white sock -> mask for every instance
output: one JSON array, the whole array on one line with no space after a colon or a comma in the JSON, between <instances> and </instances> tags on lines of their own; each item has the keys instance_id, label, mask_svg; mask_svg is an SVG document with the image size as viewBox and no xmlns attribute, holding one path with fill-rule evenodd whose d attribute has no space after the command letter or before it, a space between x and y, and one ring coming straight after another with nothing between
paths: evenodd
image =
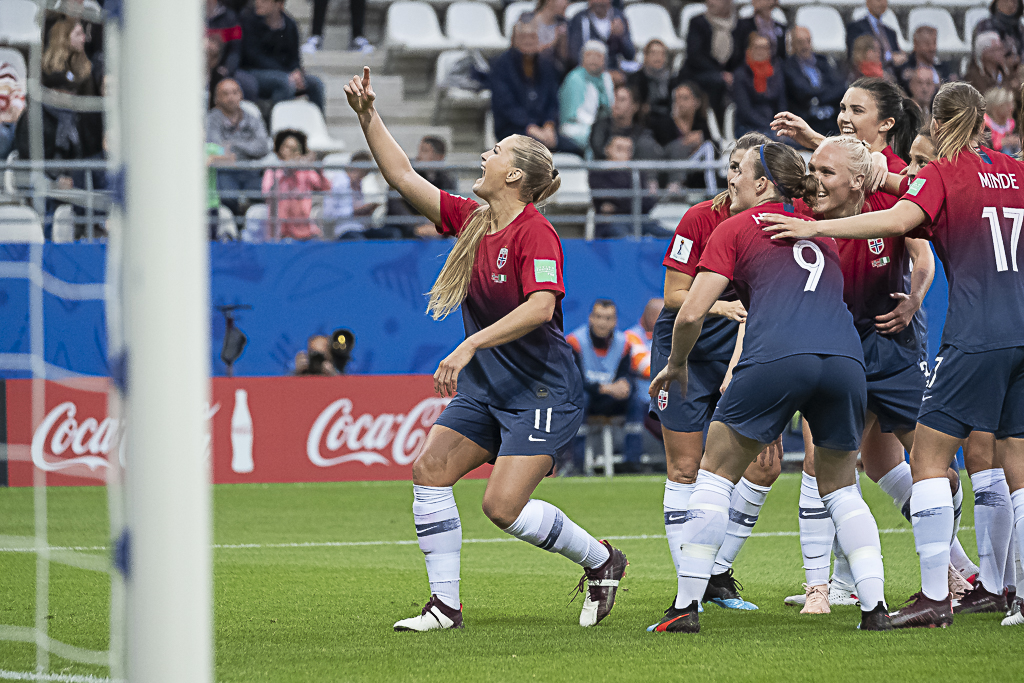
<instances>
[{"instance_id":1,"label":"white sock","mask_svg":"<svg viewBox=\"0 0 1024 683\"><path fill-rule=\"evenodd\" d=\"M911 468L907 462L901 462L879 479L878 484L881 489L892 498L897 509L910 521L909 503L913 482Z\"/></svg>"},{"instance_id":2,"label":"white sock","mask_svg":"<svg viewBox=\"0 0 1024 683\"><path fill-rule=\"evenodd\" d=\"M716 575L727 572L731 567L742 547L751 534L767 495L771 488L754 484L742 477L731 494L731 498L726 537L716 557L712 573Z\"/></svg>"},{"instance_id":3,"label":"white sock","mask_svg":"<svg viewBox=\"0 0 1024 683\"><path fill-rule=\"evenodd\" d=\"M431 592L451 608L460 609L459 587L460 579L460 557L462 541L462 529L452 487L414 486L414 497L413 510L419 546L425 557Z\"/></svg>"},{"instance_id":4,"label":"white sock","mask_svg":"<svg viewBox=\"0 0 1024 683\"><path fill-rule=\"evenodd\" d=\"M700 469L681 530L681 542L680 565L677 572L678 586L675 606L680 609L702 599L714 564L714 560L726 536L731 496L734 485L729 480Z\"/></svg>"},{"instance_id":5,"label":"white sock","mask_svg":"<svg viewBox=\"0 0 1024 683\"><path fill-rule=\"evenodd\" d=\"M856 584L852 570L848 559L841 546L837 535L833 541L832 552L835 557L833 570L832 581L852 591L855 589ZM858 494L862 495L860 482L859 469L855 473L855 483Z\"/></svg>"},{"instance_id":6,"label":"white sock","mask_svg":"<svg viewBox=\"0 0 1024 683\"><path fill-rule=\"evenodd\" d=\"M884 603L884 576L877 525L856 486L848 486L824 496L823 501L836 526L836 536L850 565L862 611L871 611L880 602Z\"/></svg>"},{"instance_id":7,"label":"white sock","mask_svg":"<svg viewBox=\"0 0 1024 683\"><path fill-rule=\"evenodd\" d=\"M1017 555L1016 548L1018 546L1016 529L1012 530L1010 546L1008 548L1007 557L1004 569L1004 577L1003 579L1004 589L1011 589L1015 591L1017 586L1016 567L1016 559Z\"/></svg>"},{"instance_id":8,"label":"white sock","mask_svg":"<svg viewBox=\"0 0 1024 683\"><path fill-rule=\"evenodd\" d=\"M954 511L954 524L953 539L955 542L960 527L962 512L963 498L964 496L962 483L958 482L957 490L952 496Z\"/></svg>"},{"instance_id":9,"label":"white sock","mask_svg":"<svg viewBox=\"0 0 1024 683\"><path fill-rule=\"evenodd\" d=\"M587 532L573 522L561 510L542 500L530 499L514 523L503 531L549 552L557 553L587 568L601 567L609 558L609 550Z\"/></svg>"},{"instance_id":10,"label":"white sock","mask_svg":"<svg viewBox=\"0 0 1024 683\"><path fill-rule=\"evenodd\" d=\"M663 502L666 535L675 568L677 573L680 565L681 528L684 517L683 513L687 510L690 498L695 486L695 483L687 484L666 480Z\"/></svg>"},{"instance_id":11,"label":"white sock","mask_svg":"<svg viewBox=\"0 0 1024 683\"><path fill-rule=\"evenodd\" d=\"M946 477L924 479L913 484L911 502L911 510L916 549L919 556L922 581L922 590L927 597L933 600L942 600L948 596L948 578L949 550L953 524L953 514L952 497Z\"/></svg>"},{"instance_id":12,"label":"white sock","mask_svg":"<svg viewBox=\"0 0 1024 683\"><path fill-rule=\"evenodd\" d=\"M1017 552L1015 561L1018 587L1024 590L1024 568L1022 568L1022 559L1024 559L1024 489L1019 489L1011 494L1011 501L1013 509L1014 518L1014 524L1017 544L1016 547Z\"/></svg>"},{"instance_id":13,"label":"white sock","mask_svg":"<svg viewBox=\"0 0 1024 683\"><path fill-rule=\"evenodd\" d=\"M831 552L835 534L835 527L829 514L820 498L815 477L803 472L801 484L799 502L799 523L801 550L807 585L825 585L828 581L831 559Z\"/></svg>"},{"instance_id":14,"label":"white sock","mask_svg":"<svg viewBox=\"0 0 1024 683\"><path fill-rule=\"evenodd\" d=\"M970 476L975 498L975 505L974 509L977 545L980 571L978 579L988 592L997 594L1001 593L1007 552L1013 523L1013 512L1010 503L1010 494L1003 470L1000 468L981 471Z\"/></svg>"}]
</instances>

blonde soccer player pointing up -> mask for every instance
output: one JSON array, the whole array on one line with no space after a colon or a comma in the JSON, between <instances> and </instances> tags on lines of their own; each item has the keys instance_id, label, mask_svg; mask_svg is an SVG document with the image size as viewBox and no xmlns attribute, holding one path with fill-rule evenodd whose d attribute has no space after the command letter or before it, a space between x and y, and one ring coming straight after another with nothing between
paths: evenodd
<instances>
[{"instance_id":1,"label":"blonde soccer player pointing up","mask_svg":"<svg viewBox=\"0 0 1024 683\"><path fill-rule=\"evenodd\" d=\"M456 236L455 244L430 293L429 313L440 320L460 305L467 337L439 366L434 378L436 392L454 397L430 431L422 452L413 466L414 497L413 510L419 545L425 556L431 596L420 615L396 622L396 631L421 631L463 627L460 590L461 525L452 487L458 480L485 462L495 464L483 497L483 512L506 533L582 565L588 589L580 619L581 626L594 626L610 612L627 563L622 552L588 534L554 505L530 497L541 480L550 472L555 457L571 444L583 419L582 380L562 330L562 249L557 233L534 206L550 197L561 185L549 151L543 144L526 136L510 135L482 154L482 174L472 189L486 204L447 194L419 176L376 112L368 67L354 78L344 87L350 105L357 114L370 149L386 181L445 234Z\"/></svg>"}]
</instances>

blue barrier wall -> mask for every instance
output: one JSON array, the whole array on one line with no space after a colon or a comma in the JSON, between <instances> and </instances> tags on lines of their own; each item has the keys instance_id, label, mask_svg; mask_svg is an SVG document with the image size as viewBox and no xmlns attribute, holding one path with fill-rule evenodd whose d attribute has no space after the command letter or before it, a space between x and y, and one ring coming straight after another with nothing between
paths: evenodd
<instances>
[{"instance_id":1,"label":"blue barrier wall","mask_svg":"<svg viewBox=\"0 0 1024 683\"><path fill-rule=\"evenodd\" d=\"M439 361L463 339L461 316L436 323L425 314L426 293L440 269L451 242L374 242L248 245L211 244L211 290L212 370L219 376L226 370L218 357L224 334L224 318L213 305L249 304L254 310L237 312L237 325L249 336L249 345L235 366L236 376L284 375L308 336L346 326L355 332L356 341L350 373L433 373ZM585 323L593 299L603 297L615 300L620 308L620 327L635 325L648 298L661 295L664 273L660 264L667 245L664 240L564 240L565 276L568 292L563 304L566 331ZM67 301L44 294L46 362L88 376L107 374L103 302ZM93 244L44 245L44 270L60 280L76 283L103 282L105 246ZM0 353L29 353L28 280L0 277ZM936 352L946 307L946 285L940 269L925 305L929 320L930 357ZM0 245L0 263L28 261L29 248L21 245ZM6 369L0 377L26 377L25 371Z\"/></svg>"}]
</instances>

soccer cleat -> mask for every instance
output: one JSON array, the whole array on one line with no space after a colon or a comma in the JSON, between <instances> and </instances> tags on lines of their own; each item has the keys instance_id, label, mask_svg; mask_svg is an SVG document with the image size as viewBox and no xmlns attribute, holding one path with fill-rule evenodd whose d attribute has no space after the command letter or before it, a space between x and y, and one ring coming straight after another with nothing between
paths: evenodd
<instances>
[{"instance_id":1,"label":"soccer cleat","mask_svg":"<svg viewBox=\"0 0 1024 683\"><path fill-rule=\"evenodd\" d=\"M602 539L601 543L606 546L609 552L609 558L602 566L592 569L585 569L584 575L580 580L576 590L581 593L587 591L580 617L580 625L586 627L593 626L599 623L609 614L614 604L617 588L620 581L624 576L628 561L622 552L614 548L606 541Z\"/></svg>"},{"instance_id":2,"label":"soccer cleat","mask_svg":"<svg viewBox=\"0 0 1024 683\"><path fill-rule=\"evenodd\" d=\"M953 614L950 596L942 600L933 600L924 595L921 591L911 596L901 609L891 614L891 623L893 628L936 627L944 628L953 624Z\"/></svg>"},{"instance_id":3,"label":"soccer cleat","mask_svg":"<svg viewBox=\"0 0 1024 683\"><path fill-rule=\"evenodd\" d=\"M864 631L889 631L893 629L892 621L884 602L878 602L875 608L869 611L861 611L861 622L858 628Z\"/></svg>"},{"instance_id":4,"label":"soccer cleat","mask_svg":"<svg viewBox=\"0 0 1024 683\"><path fill-rule=\"evenodd\" d=\"M1005 594L994 594L987 591L979 581L961 597L953 607L953 614L966 614L1000 612L1005 613L1007 609Z\"/></svg>"},{"instance_id":5,"label":"soccer cleat","mask_svg":"<svg viewBox=\"0 0 1024 683\"><path fill-rule=\"evenodd\" d=\"M759 609L755 604L745 600L740 596L738 591L742 589L742 585L733 577L733 569L729 568L724 574L711 575L701 602L712 602L724 608L748 611Z\"/></svg>"},{"instance_id":6,"label":"soccer cleat","mask_svg":"<svg viewBox=\"0 0 1024 683\"><path fill-rule=\"evenodd\" d=\"M954 600L959 600L971 589L971 585L959 572L951 563L948 568L948 588Z\"/></svg>"},{"instance_id":7,"label":"soccer cleat","mask_svg":"<svg viewBox=\"0 0 1024 683\"><path fill-rule=\"evenodd\" d=\"M700 610L699 602L695 600L687 608L681 609L675 607L673 602L660 622L647 628L647 632L671 632L698 633L700 629L698 614Z\"/></svg>"},{"instance_id":8,"label":"soccer cleat","mask_svg":"<svg viewBox=\"0 0 1024 683\"><path fill-rule=\"evenodd\" d=\"M448 606L434 594L430 600L424 607L420 615L399 621L394 624L394 631L414 631L419 632L442 629L463 629L462 607L456 610Z\"/></svg>"},{"instance_id":9,"label":"soccer cleat","mask_svg":"<svg viewBox=\"0 0 1024 683\"><path fill-rule=\"evenodd\" d=\"M804 583L805 591L805 602L804 606L801 610L800 614L829 614L831 611L828 599L828 586L823 584L812 586Z\"/></svg>"},{"instance_id":10,"label":"soccer cleat","mask_svg":"<svg viewBox=\"0 0 1024 683\"><path fill-rule=\"evenodd\" d=\"M1016 597L1013 602L1005 618L1001 621L1001 625L1006 626L1017 626L1024 625L1024 598L1020 597Z\"/></svg>"},{"instance_id":11,"label":"soccer cleat","mask_svg":"<svg viewBox=\"0 0 1024 683\"><path fill-rule=\"evenodd\" d=\"M854 592L854 588L835 580L831 580L829 587L829 604L833 606L860 605L859 599Z\"/></svg>"}]
</instances>

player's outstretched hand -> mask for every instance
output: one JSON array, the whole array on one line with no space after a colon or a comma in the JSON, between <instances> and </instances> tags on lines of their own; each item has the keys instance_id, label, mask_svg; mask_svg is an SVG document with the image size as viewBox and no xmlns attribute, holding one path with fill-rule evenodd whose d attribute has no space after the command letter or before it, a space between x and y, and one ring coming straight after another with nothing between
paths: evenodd
<instances>
[{"instance_id":1,"label":"player's outstretched hand","mask_svg":"<svg viewBox=\"0 0 1024 683\"><path fill-rule=\"evenodd\" d=\"M787 111L776 114L770 125L778 137L789 137L805 148L814 149L817 143L817 134L802 118Z\"/></svg>"},{"instance_id":2,"label":"player's outstretched hand","mask_svg":"<svg viewBox=\"0 0 1024 683\"><path fill-rule=\"evenodd\" d=\"M686 364L679 366L673 366L670 361L658 374L651 382L649 390L650 397L657 398L661 390L669 392L672 383L677 382L680 387L681 394L685 397L687 386L687 381L688 377Z\"/></svg>"},{"instance_id":3,"label":"player's outstretched hand","mask_svg":"<svg viewBox=\"0 0 1024 683\"><path fill-rule=\"evenodd\" d=\"M764 468L770 468L774 463L776 458L781 461L783 454L782 438L781 434L776 440L766 446L757 459L760 466Z\"/></svg>"},{"instance_id":4,"label":"player's outstretched hand","mask_svg":"<svg viewBox=\"0 0 1024 683\"><path fill-rule=\"evenodd\" d=\"M447 358L443 359L434 375L434 390L442 396L454 396L457 391L457 382L459 373L473 357L476 349L464 340Z\"/></svg>"},{"instance_id":5,"label":"player's outstretched hand","mask_svg":"<svg viewBox=\"0 0 1024 683\"><path fill-rule=\"evenodd\" d=\"M370 83L370 68L364 65L362 77L354 76L344 88L349 105L357 114L363 114L368 112L372 109L375 98L375 94Z\"/></svg>"},{"instance_id":6,"label":"player's outstretched hand","mask_svg":"<svg viewBox=\"0 0 1024 683\"><path fill-rule=\"evenodd\" d=\"M758 216L758 223L762 225L765 232L776 232L770 239L803 239L813 237L817 235L815 222L795 217L778 214L762 214Z\"/></svg>"},{"instance_id":7,"label":"player's outstretched hand","mask_svg":"<svg viewBox=\"0 0 1024 683\"><path fill-rule=\"evenodd\" d=\"M906 328L910 323L914 315L920 307L922 303L905 293L893 293L889 296L898 301L897 306L889 313L875 317L875 326L878 333L888 335L895 334Z\"/></svg>"}]
</instances>

